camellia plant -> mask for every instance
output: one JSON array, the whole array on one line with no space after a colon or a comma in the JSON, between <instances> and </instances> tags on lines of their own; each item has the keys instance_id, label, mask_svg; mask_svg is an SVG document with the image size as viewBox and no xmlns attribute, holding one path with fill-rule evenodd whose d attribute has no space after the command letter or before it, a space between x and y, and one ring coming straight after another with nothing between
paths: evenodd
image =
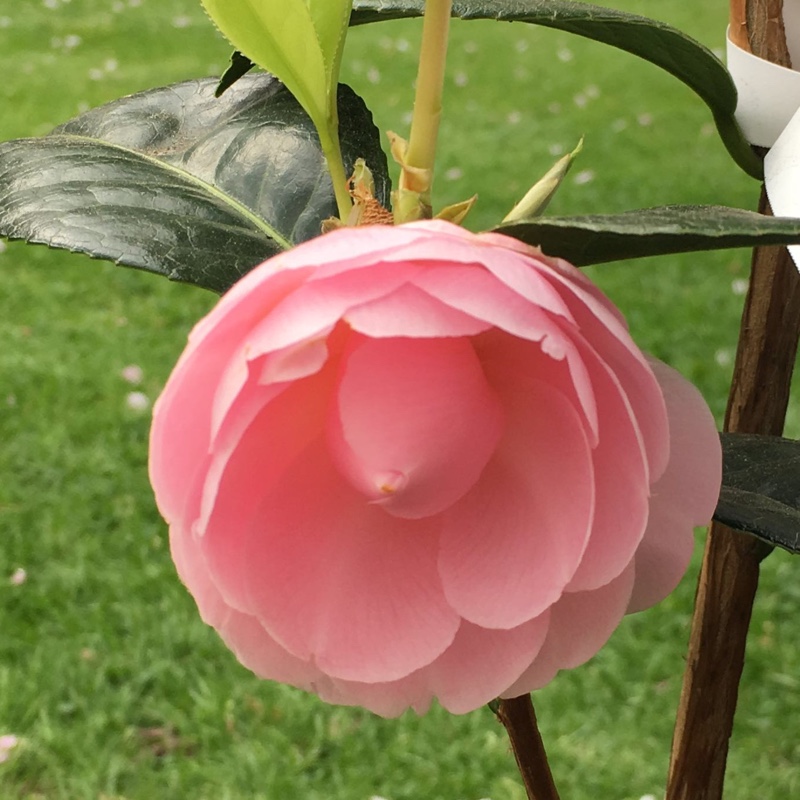
<instances>
[{"instance_id":1,"label":"camellia plant","mask_svg":"<svg viewBox=\"0 0 800 800\"><path fill-rule=\"evenodd\" d=\"M437 209L433 191L450 19L496 19L552 27L620 48L666 70L701 96L734 163L756 180L764 176L762 141L751 134L759 109L737 106L737 85L714 54L676 29L643 17L569 0L203 0L204 9L236 50L225 76L154 89L89 110L43 137L0 144L0 235L92 255L217 292L221 301L196 326L153 412L149 472L159 509L169 526L172 558L202 617L254 674L389 717L438 704L458 715L488 704L508 730L528 798L557 798L529 694L591 658L607 641L624 615L655 605L674 589L690 563L694 527L717 519L708 539L668 787L670 800L719 797L758 563L774 546L800 551L797 444L780 437L800 324L799 274L781 245L800 244L800 219L733 208L673 205L591 217L545 216L545 209L581 150L561 158L491 230L474 233L464 227L475 198ZM578 268L613 260L742 246L756 248L726 431L720 436L702 395L671 367L643 353L632 340L622 315ZM379 134L363 100L338 80L348 28L406 17L422 17L414 112L408 136ZM763 64L788 70L787 35L767 3L733 0L731 41L756 64L739 68L737 84L748 87ZM767 160L767 187L786 204L796 143L785 119L778 159ZM397 164L400 177L392 187L387 155Z\"/></svg>"}]
</instances>

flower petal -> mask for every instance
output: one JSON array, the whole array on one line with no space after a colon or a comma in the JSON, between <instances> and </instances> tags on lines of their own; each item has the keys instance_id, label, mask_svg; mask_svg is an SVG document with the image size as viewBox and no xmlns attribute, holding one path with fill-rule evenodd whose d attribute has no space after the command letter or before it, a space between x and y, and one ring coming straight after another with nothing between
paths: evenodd
<instances>
[{"instance_id":1,"label":"flower petal","mask_svg":"<svg viewBox=\"0 0 800 800\"><path fill-rule=\"evenodd\" d=\"M719 495L721 480L721 446L714 419L699 391L676 371L659 361L651 358L651 366L663 390L669 416L670 436L670 458L666 471L652 489L650 519L642 542L636 554L636 580L629 611L637 611L657 603L675 588L688 567L694 543L693 527L707 523L713 514Z\"/></svg>"},{"instance_id":2,"label":"flower petal","mask_svg":"<svg viewBox=\"0 0 800 800\"><path fill-rule=\"evenodd\" d=\"M331 365L322 372L291 384L280 394L257 410L251 422L215 452L207 467L203 494L202 515L198 521L198 538L196 546L201 547L214 581L227 602L241 612L253 614L242 577L248 566L246 551L247 531L265 495L273 491L282 474L322 432L336 372L335 365ZM250 384L239 400L239 415L251 414L250 393L258 400L265 388Z\"/></svg>"},{"instance_id":3,"label":"flower petal","mask_svg":"<svg viewBox=\"0 0 800 800\"><path fill-rule=\"evenodd\" d=\"M345 319L354 330L371 337L438 337L471 336L491 328L490 324L445 305L413 285L407 284L385 296L353 308L346 313Z\"/></svg>"},{"instance_id":4,"label":"flower petal","mask_svg":"<svg viewBox=\"0 0 800 800\"><path fill-rule=\"evenodd\" d=\"M369 684L335 680L321 688L321 696L330 702L363 706L382 716L395 717L411 707L419 714L426 712L433 699L437 699L444 708L455 714L467 713L495 699L529 666L544 642L548 626L549 611L540 616L511 630L488 630L463 621L450 648L430 665L394 682Z\"/></svg>"},{"instance_id":5,"label":"flower petal","mask_svg":"<svg viewBox=\"0 0 800 800\"><path fill-rule=\"evenodd\" d=\"M393 338L364 340L343 359L343 368L328 431L330 444L336 465L358 491L392 515L415 520L446 510L473 486L494 450L503 430L503 411L499 400L488 384L469 339L448 337L436 339Z\"/></svg>"},{"instance_id":6,"label":"flower petal","mask_svg":"<svg viewBox=\"0 0 800 800\"><path fill-rule=\"evenodd\" d=\"M231 649L242 664L261 678L288 683L301 689L312 690L314 682L322 679L323 673L311 663L292 656L271 637L254 617L229 609L225 619L216 626L219 634L227 646Z\"/></svg>"},{"instance_id":7,"label":"flower petal","mask_svg":"<svg viewBox=\"0 0 800 800\"><path fill-rule=\"evenodd\" d=\"M557 270L550 270L544 275L556 286L562 287L562 296L569 308L582 335L614 373L625 391L640 429L647 454L651 483L662 474L669 458L669 432L663 395L643 353L633 341L619 313L598 290L591 291Z\"/></svg>"},{"instance_id":8,"label":"flower petal","mask_svg":"<svg viewBox=\"0 0 800 800\"><path fill-rule=\"evenodd\" d=\"M328 703L349 706L361 706L385 718L396 718L411 708L420 715L426 713L432 703L433 697L425 685L423 669L403 678L390 682L366 683L327 678L316 683L314 689L322 700Z\"/></svg>"},{"instance_id":9,"label":"flower petal","mask_svg":"<svg viewBox=\"0 0 800 800\"><path fill-rule=\"evenodd\" d=\"M429 222L420 226L410 225L395 226L372 225L355 228L345 227L314 238L273 258L270 262L278 270L314 267L310 281L325 281L345 273L365 268L371 270L381 263L407 261L402 251L411 244L424 242L423 247L441 247L440 234Z\"/></svg>"},{"instance_id":10,"label":"flower petal","mask_svg":"<svg viewBox=\"0 0 800 800\"><path fill-rule=\"evenodd\" d=\"M306 275L303 270L279 275L258 270L261 291L249 294L236 286L191 332L188 345L174 369L166 386L154 406L150 442L149 472L159 509L167 522L176 519L184 506L186 486L185 476L193 473L196 466L206 455L211 431L211 411L217 390L217 382L241 344L246 332L276 304L304 280Z\"/></svg>"},{"instance_id":11,"label":"flower petal","mask_svg":"<svg viewBox=\"0 0 800 800\"><path fill-rule=\"evenodd\" d=\"M508 698L528 693L549 683L559 670L577 667L592 658L606 643L626 612L634 581L635 571L632 563L617 578L601 588L585 592L566 593L551 609L549 627L545 641L535 661L502 696Z\"/></svg>"},{"instance_id":12,"label":"flower petal","mask_svg":"<svg viewBox=\"0 0 800 800\"><path fill-rule=\"evenodd\" d=\"M193 521L199 513L201 499L203 476L208 464L204 461L199 464L192 480L187 482L191 488L182 519L171 524L169 530L170 552L179 576L190 592L197 605L201 617L206 624L216 627L224 618L229 607L214 583L207 564L197 541Z\"/></svg>"},{"instance_id":13,"label":"flower petal","mask_svg":"<svg viewBox=\"0 0 800 800\"><path fill-rule=\"evenodd\" d=\"M572 376L573 390L579 400L581 409L592 432L591 437L594 444L598 427L596 405L585 367L565 329L570 327L569 320L547 311L526 299L497 281L491 273L483 268L451 266L447 267L431 267L414 279L414 284L453 308L490 323L499 329L519 338L539 343L543 352L555 360L565 360Z\"/></svg>"},{"instance_id":14,"label":"flower petal","mask_svg":"<svg viewBox=\"0 0 800 800\"><path fill-rule=\"evenodd\" d=\"M319 337L301 342L259 357L249 353L247 343L232 356L219 378L211 413L211 447L217 449L226 446L225 442L240 435L241 429L252 421L253 411L264 405L283 390L289 382L301 379L318 372L328 360L329 352L327 342L332 330L325 330ZM238 402L239 408L233 408L240 399L245 386L249 388L246 403ZM251 413L242 413L242 405L250 405ZM254 392L254 385L260 387Z\"/></svg>"},{"instance_id":15,"label":"flower petal","mask_svg":"<svg viewBox=\"0 0 800 800\"><path fill-rule=\"evenodd\" d=\"M579 564L590 533L594 507L594 482L590 448L579 416L565 396L545 383L529 379L521 392L505 399L508 413L507 432L476 487L443 516L444 523L439 568L448 602L467 620L487 628L513 628L543 613L562 593Z\"/></svg>"},{"instance_id":16,"label":"flower petal","mask_svg":"<svg viewBox=\"0 0 800 800\"><path fill-rule=\"evenodd\" d=\"M292 654L305 661L312 659L323 672L334 677L366 682L383 682L400 678L433 661L451 644L460 620L444 599L436 569L439 535L437 519L402 521L367 503L338 474L328 456L326 444L320 440L305 450L266 493L247 529L243 572L251 607L268 632Z\"/></svg>"},{"instance_id":17,"label":"flower petal","mask_svg":"<svg viewBox=\"0 0 800 800\"><path fill-rule=\"evenodd\" d=\"M534 659L541 648L547 634L550 612L546 611L537 617L510 630L491 630L464 622L450 648L432 664L422 670L428 686L444 708L455 714L467 713L501 695L520 675Z\"/></svg>"},{"instance_id":18,"label":"flower petal","mask_svg":"<svg viewBox=\"0 0 800 800\"><path fill-rule=\"evenodd\" d=\"M473 317L487 322L516 336L540 342L557 328L546 313L500 283L485 268L474 266L447 266L430 266L414 278L413 283L430 295L449 306Z\"/></svg>"},{"instance_id":19,"label":"flower petal","mask_svg":"<svg viewBox=\"0 0 800 800\"><path fill-rule=\"evenodd\" d=\"M619 575L632 560L644 534L648 519L650 504L649 472L644 445L632 408L618 379L580 337L576 342L590 371L597 404L600 427L598 443L593 452L596 494L595 513L591 536L580 565L568 587L568 592L584 591L600 587Z\"/></svg>"},{"instance_id":20,"label":"flower petal","mask_svg":"<svg viewBox=\"0 0 800 800\"><path fill-rule=\"evenodd\" d=\"M248 335L246 345L250 358L269 353L318 337L333 327L352 308L383 297L407 283L422 269L421 265L399 263L368 269L352 270L329 279L309 281L275 307Z\"/></svg>"}]
</instances>

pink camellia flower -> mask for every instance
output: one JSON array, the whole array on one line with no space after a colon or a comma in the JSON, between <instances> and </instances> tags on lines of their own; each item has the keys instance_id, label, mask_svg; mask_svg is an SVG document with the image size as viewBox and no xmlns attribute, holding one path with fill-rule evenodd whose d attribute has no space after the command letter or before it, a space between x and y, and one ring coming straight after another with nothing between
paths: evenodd
<instances>
[{"instance_id":1,"label":"pink camellia flower","mask_svg":"<svg viewBox=\"0 0 800 800\"><path fill-rule=\"evenodd\" d=\"M406 225L337 230L273 258L244 277L196 327L154 411L150 469L159 508L169 523L173 558L203 617L255 674L311 690L329 702L361 705L385 716L427 708L433 698L455 714L469 711L498 696L513 697L548 683L559 670L584 663L604 644L625 613L657 603L676 586L691 556L694 525L709 521L721 481L720 446L711 414L698 392L672 369L641 354L618 311L576 268L497 233L476 235L442 221Z\"/></svg>"}]
</instances>

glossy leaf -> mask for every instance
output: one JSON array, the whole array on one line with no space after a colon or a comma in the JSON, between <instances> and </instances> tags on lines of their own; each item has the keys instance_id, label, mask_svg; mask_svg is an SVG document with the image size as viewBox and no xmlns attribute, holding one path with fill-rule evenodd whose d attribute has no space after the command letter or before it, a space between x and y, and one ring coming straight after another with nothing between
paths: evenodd
<instances>
[{"instance_id":1,"label":"glossy leaf","mask_svg":"<svg viewBox=\"0 0 800 800\"><path fill-rule=\"evenodd\" d=\"M495 230L541 248L547 254L563 258L577 266L648 256L773 244L800 243L800 219L771 217L740 209L717 206L666 206L625 212L620 214L562 217L538 217L531 220L498 226Z\"/></svg>"},{"instance_id":2,"label":"glossy leaf","mask_svg":"<svg viewBox=\"0 0 800 800\"><path fill-rule=\"evenodd\" d=\"M764 541L793 553L800 553L800 442L777 437L732 433L722 434L723 452L723 487L714 519L732 528L753 534Z\"/></svg>"},{"instance_id":3,"label":"glossy leaf","mask_svg":"<svg viewBox=\"0 0 800 800\"><path fill-rule=\"evenodd\" d=\"M464 19L490 19L525 22L563 30L613 46L643 58L662 68L682 81L701 97L711 110L720 135L730 154L741 168L753 177L762 178L763 166L744 137L734 117L737 100L736 89L725 67L709 49L680 31L664 23L634 14L571 0L453 0L453 16ZM354 25L421 15L424 9L424 0L355 0L351 20Z\"/></svg>"},{"instance_id":4,"label":"glossy leaf","mask_svg":"<svg viewBox=\"0 0 800 800\"><path fill-rule=\"evenodd\" d=\"M308 116L285 88L269 75L243 76L221 99L214 99L214 79L185 82L127 97L87 112L40 139L23 139L0 144L0 236L77 251L221 292L254 266L287 246L319 235L323 221L336 213L337 207L317 135ZM365 158L376 179L376 197L386 205L390 189L385 156L380 147L380 137L363 102L348 87L340 87L342 143L350 170L358 157Z\"/></svg>"},{"instance_id":5,"label":"glossy leaf","mask_svg":"<svg viewBox=\"0 0 800 800\"><path fill-rule=\"evenodd\" d=\"M351 0L202 0L205 9L222 32L243 56L262 67L282 81L309 115L317 131L334 187L339 217L345 219L352 206L339 135L339 121L336 92L343 48L352 4ZM245 63L240 57L223 78L236 80L236 70L245 68Z\"/></svg>"},{"instance_id":6,"label":"glossy leaf","mask_svg":"<svg viewBox=\"0 0 800 800\"><path fill-rule=\"evenodd\" d=\"M318 127L324 127L334 102L340 59L351 8L351 0L233 0L202 0L203 5L214 22L239 52L280 79L308 112Z\"/></svg>"}]
</instances>

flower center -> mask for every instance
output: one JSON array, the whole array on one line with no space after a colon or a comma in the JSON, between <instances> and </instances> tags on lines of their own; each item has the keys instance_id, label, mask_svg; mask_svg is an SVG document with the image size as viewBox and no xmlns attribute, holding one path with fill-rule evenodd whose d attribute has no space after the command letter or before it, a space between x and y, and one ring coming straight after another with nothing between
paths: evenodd
<instances>
[{"instance_id":1,"label":"flower center","mask_svg":"<svg viewBox=\"0 0 800 800\"><path fill-rule=\"evenodd\" d=\"M328 421L327 436L333 463L353 487L363 494L368 504L375 504L394 517L418 519L440 513L451 506L474 485L491 456L502 432L504 415L499 400L487 382L469 338L386 338L363 340L346 356Z\"/></svg>"},{"instance_id":2,"label":"flower center","mask_svg":"<svg viewBox=\"0 0 800 800\"><path fill-rule=\"evenodd\" d=\"M380 492L385 495L390 496L394 495L404 489L408 482L408 478L404 473L397 471L388 471L376 476L376 484ZM379 502L385 498L380 498L375 502Z\"/></svg>"}]
</instances>

